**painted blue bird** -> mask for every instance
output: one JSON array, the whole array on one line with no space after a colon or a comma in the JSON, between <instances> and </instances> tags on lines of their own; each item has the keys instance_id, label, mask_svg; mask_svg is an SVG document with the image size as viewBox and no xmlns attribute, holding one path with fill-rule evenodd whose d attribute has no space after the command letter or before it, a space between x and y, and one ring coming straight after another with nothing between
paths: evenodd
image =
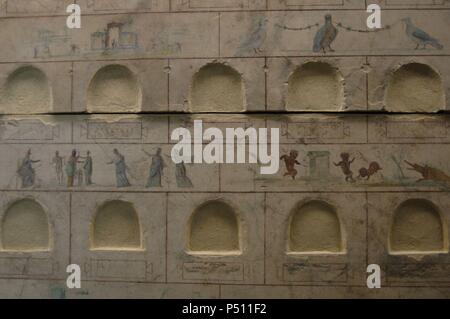
<instances>
[{"instance_id":1,"label":"painted blue bird","mask_svg":"<svg viewBox=\"0 0 450 319\"><path fill-rule=\"evenodd\" d=\"M424 31L418 28L412 23L411 18L408 17L401 20L405 23L406 29L406 33L409 38L415 43L417 44L415 50L419 49L420 46L422 46L422 49L426 49L426 45L430 45L435 48L441 50L443 49L443 45L436 39L432 37Z\"/></svg>"},{"instance_id":2,"label":"painted blue bird","mask_svg":"<svg viewBox=\"0 0 450 319\"><path fill-rule=\"evenodd\" d=\"M250 51L254 51L256 53L261 53L261 47L264 43L266 39L268 18L262 17L256 21L254 29L250 33L242 43L237 50L236 55L239 56L244 54Z\"/></svg>"},{"instance_id":3,"label":"painted blue bird","mask_svg":"<svg viewBox=\"0 0 450 319\"><path fill-rule=\"evenodd\" d=\"M318 52L323 51L323 53L326 53L326 50L333 52L335 51L331 47L331 45L336 38L338 34L337 28L333 25L332 21L332 17L329 13L325 17L325 25L320 28L316 34L314 40L313 51Z\"/></svg>"}]
</instances>

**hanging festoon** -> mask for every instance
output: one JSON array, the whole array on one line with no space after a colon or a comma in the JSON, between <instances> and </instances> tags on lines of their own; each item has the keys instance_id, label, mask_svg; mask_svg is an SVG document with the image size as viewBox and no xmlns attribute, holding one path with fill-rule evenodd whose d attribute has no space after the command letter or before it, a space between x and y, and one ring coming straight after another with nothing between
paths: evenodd
<instances>
[{"instance_id":1,"label":"hanging festoon","mask_svg":"<svg viewBox=\"0 0 450 319\"><path fill-rule=\"evenodd\" d=\"M367 33L374 33L393 30L395 26L403 24L405 27L405 34L410 40L416 44L415 50L421 49L425 49L429 46L441 50L445 47L438 40L419 27L415 25L410 17L406 17L393 23L381 26L381 23L370 23L369 19L367 22L367 29L356 28L339 21L334 20L331 14L327 14L324 18L324 22L319 22L299 27L295 27L279 24L275 24L276 27L284 30L297 31L303 31L310 30L317 27L318 29L313 40L313 46L312 50L315 52L321 52L325 54L328 52L334 52L332 45L338 36L340 29L346 32Z\"/></svg>"}]
</instances>

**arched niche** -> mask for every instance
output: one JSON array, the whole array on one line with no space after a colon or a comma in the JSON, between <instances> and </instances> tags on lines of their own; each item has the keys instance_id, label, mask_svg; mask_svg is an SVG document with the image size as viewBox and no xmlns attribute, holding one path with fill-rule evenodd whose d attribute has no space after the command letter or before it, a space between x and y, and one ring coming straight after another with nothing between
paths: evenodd
<instances>
[{"instance_id":1,"label":"arched niche","mask_svg":"<svg viewBox=\"0 0 450 319\"><path fill-rule=\"evenodd\" d=\"M392 74L387 88L386 105L387 110L393 112L435 112L444 108L445 102L445 98L443 86L441 78L439 74L429 66L421 63L410 63L401 66Z\"/></svg>"},{"instance_id":2,"label":"arched niche","mask_svg":"<svg viewBox=\"0 0 450 319\"><path fill-rule=\"evenodd\" d=\"M239 112L244 111L245 105L245 93L244 84L241 75L235 70L229 66L218 63L211 63L203 67L194 75L190 95L190 107L192 112Z\"/></svg>"},{"instance_id":3,"label":"arched niche","mask_svg":"<svg viewBox=\"0 0 450 319\"><path fill-rule=\"evenodd\" d=\"M31 199L23 199L17 201L10 205L3 216L1 228L1 240L2 250L13 251L48 251L50 248L50 229L47 215L42 206L37 202Z\"/></svg>"},{"instance_id":4,"label":"arched niche","mask_svg":"<svg viewBox=\"0 0 450 319\"><path fill-rule=\"evenodd\" d=\"M299 67L293 72L288 81L288 89L286 103L286 109L289 111L339 111L343 105L344 95L343 83L342 78L338 71L332 66L324 62L308 62Z\"/></svg>"},{"instance_id":5,"label":"arched niche","mask_svg":"<svg viewBox=\"0 0 450 319\"><path fill-rule=\"evenodd\" d=\"M391 227L389 239L389 245L391 253L412 253L441 252L447 250L448 242L446 228L437 208L432 202L422 199L411 199L402 203L395 211Z\"/></svg>"},{"instance_id":6,"label":"arched niche","mask_svg":"<svg viewBox=\"0 0 450 319\"><path fill-rule=\"evenodd\" d=\"M137 112L141 110L142 93L136 75L126 67L121 65L109 65L100 69L94 76L91 81L88 89L87 102L87 110L92 113L99 112L103 113L126 112Z\"/></svg>"},{"instance_id":7,"label":"arched niche","mask_svg":"<svg viewBox=\"0 0 450 319\"><path fill-rule=\"evenodd\" d=\"M344 245L340 222L335 209L327 203L322 201L315 200L306 203L297 205L293 210L290 222L288 236L289 240L288 245L288 251L292 253L339 253L344 252Z\"/></svg>"},{"instance_id":8,"label":"arched niche","mask_svg":"<svg viewBox=\"0 0 450 319\"><path fill-rule=\"evenodd\" d=\"M189 225L189 242L188 247L191 252L223 253L236 252L240 251L240 239L239 222L236 214L233 208L227 204L221 201L210 201L198 207L194 212L191 217Z\"/></svg>"},{"instance_id":9,"label":"arched niche","mask_svg":"<svg viewBox=\"0 0 450 319\"><path fill-rule=\"evenodd\" d=\"M52 91L47 77L44 72L37 68L32 66L24 66L16 70L9 75L7 79L4 94L5 94L2 106L4 113L15 114L25 114L46 113L52 111Z\"/></svg>"},{"instance_id":10,"label":"arched niche","mask_svg":"<svg viewBox=\"0 0 450 319\"><path fill-rule=\"evenodd\" d=\"M142 246L140 225L138 215L136 211L131 203L119 200L113 200L105 203L98 208L92 226L91 237L91 248L99 250L119 250L140 249Z\"/></svg>"}]
</instances>

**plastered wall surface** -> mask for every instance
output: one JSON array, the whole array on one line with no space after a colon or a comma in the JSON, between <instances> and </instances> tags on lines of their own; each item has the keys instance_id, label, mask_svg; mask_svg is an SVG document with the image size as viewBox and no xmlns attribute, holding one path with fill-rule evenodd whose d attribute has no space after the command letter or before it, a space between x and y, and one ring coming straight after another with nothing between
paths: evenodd
<instances>
[{"instance_id":1,"label":"plastered wall surface","mask_svg":"<svg viewBox=\"0 0 450 319\"><path fill-rule=\"evenodd\" d=\"M383 28L375 32L366 27L368 1L354 0L155 0L151 1L77 0L82 10L82 29L66 29L66 0L0 0L0 257L0 298L450 298L450 161L450 2L445 0L373 0L382 7ZM261 175L259 164L173 164L171 132L180 126L193 132L195 120L202 120L205 128L279 128L281 166L275 175ZM82 289L67 289L66 265L79 264L82 270ZM381 289L368 289L366 268L370 264L381 265Z\"/></svg>"}]
</instances>

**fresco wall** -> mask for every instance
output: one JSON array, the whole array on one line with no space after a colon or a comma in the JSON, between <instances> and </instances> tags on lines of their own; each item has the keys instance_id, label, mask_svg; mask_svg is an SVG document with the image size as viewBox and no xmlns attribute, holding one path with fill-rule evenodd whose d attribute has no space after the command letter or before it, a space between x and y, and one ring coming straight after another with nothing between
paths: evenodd
<instances>
[{"instance_id":1,"label":"fresco wall","mask_svg":"<svg viewBox=\"0 0 450 319\"><path fill-rule=\"evenodd\" d=\"M383 27L375 31L367 29L366 1L355 0L319 1L297 0L165 0L141 1L81 0L82 29L67 29L65 7L73 1L53 0L0 0L0 201L0 298L359 298L450 297L450 257L449 253L450 189L450 75L450 2L445 0L380 0ZM275 175L261 175L260 164L173 164L171 132L180 126L193 132L194 120L202 120L205 128L278 128L280 132L280 169ZM82 289L66 288L66 265L77 264L82 267ZM378 264L382 270L382 289L367 289L367 265Z\"/></svg>"}]
</instances>

